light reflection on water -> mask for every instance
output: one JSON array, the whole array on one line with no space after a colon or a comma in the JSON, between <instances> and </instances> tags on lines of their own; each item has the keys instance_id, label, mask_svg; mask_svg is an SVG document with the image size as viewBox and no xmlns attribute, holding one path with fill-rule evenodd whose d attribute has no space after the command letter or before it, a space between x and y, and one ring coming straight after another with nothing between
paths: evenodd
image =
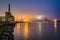
<instances>
[{"instance_id":1,"label":"light reflection on water","mask_svg":"<svg viewBox=\"0 0 60 40\"><path fill-rule=\"evenodd\" d=\"M57 31L57 20L54 20L54 29L56 33Z\"/></svg>"},{"instance_id":2,"label":"light reflection on water","mask_svg":"<svg viewBox=\"0 0 60 40\"><path fill-rule=\"evenodd\" d=\"M15 27L15 29L14 29L14 36L15 36L15 40L23 40L24 39L24 40L28 40L28 39L34 39L35 37L36 39L44 38L44 39L50 38L50 37L52 38L55 38L56 37L56 33L53 32L58 30L56 29L56 21L55 24L53 25L53 23L41 23L41 22L37 22L37 23L27 23L27 22L26 23L20 23L20 24L17 24L17 26ZM51 35L55 35L51 37ZM54 27L55 26L55 28ZM47 37L45 38L45 37ZM51 24L51 25L50 25ZM55 36L55 37L54 37Z\"/></svg>"},{"instance_id":3,"label":"light reflection on water","mask_svg":"<svg viewBox=\"0 0 60 40\"><path fill-rule=\"evenodd\" d=\"M27 40L28 38L28 31L29 33L28 27L28 23L26 22L24 26L24 39Z\"/></svg>"}]
</instances>

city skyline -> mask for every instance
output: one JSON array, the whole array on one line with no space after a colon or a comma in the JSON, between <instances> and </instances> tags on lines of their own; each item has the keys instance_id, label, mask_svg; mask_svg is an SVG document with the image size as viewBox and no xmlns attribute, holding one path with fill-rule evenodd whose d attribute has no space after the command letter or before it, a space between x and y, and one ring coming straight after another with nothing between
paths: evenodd
<instances>
[{"instance_id":1,"label":"city skyline","mask_svg":"<svg viewBox=\"0 0 60 40\"><path fill-rule=\"evenodd\" d=\"M31 1L33 0L24 0L26 1L22 0L16 0L15 1L13 0L8 1L10 0L4 0L6 1L1 0L0 3L1 7L0 8L0 15L4 15L6 13L3 13L7 11L7 4L10 3L11 5L11 13L15 16L19 16L23 15L28 16L26 15L30 16L28 15L37 16L42 16L55 18L59 18L60 17L59 12L60 14L59 9L59 3L60 5L59 1L55 0L48 0L50 1L46 0L45 1L43 0L44 1L38 0L33 1L35 0Z\"/></svg>"},{"instance_id":2,"label":"city skyline","mask_svg":"<svg viewBox=\"0 0 60 40\"><path fill-rule=\"evenodd\" d=\"M5 1L1 0L0 1L0 40L60 40L60 5L58 4L60 4L59 0L3 0Z\"/></svg>"}]
</instances>

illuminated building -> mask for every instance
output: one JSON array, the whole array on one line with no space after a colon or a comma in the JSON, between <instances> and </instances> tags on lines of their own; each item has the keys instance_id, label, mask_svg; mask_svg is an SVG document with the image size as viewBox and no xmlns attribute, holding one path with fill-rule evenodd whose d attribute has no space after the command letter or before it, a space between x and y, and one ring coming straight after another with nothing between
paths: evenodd
<instances>
[{"instance_id":1,"label":"illuminated building","mask_svg":"<svg viewBox=\"0 0 60 40\"><path fill-rule=\"evenodd\" d=\"M12 15L10 11L10 4L8 4L8 12L5 12L5 15L6 21L14 21L14 17Z\"/></svg>"},{"instance_id":2,"label":"illuminated building","mask_svg":"<svg viewBox=\"0 0 60 40\"><path fill-rule=\"evenodd\" d=\"M5 12L5 16L0 16L0 40L14 40L14 36L13 33L15 25L14 23L9 23L12 21L14 21L14 16L11 14L10 9L10 4L8 4L8 12Z\"/></svg>"},{"instance_id":3,"label":"illuminated building","mask_svg":"<svg viewBox=\"0 0 60 40\"><path fill-rule=\"evenodd\" d=\"M5 21L5 17L4 16L0 16L0 21Z\"/></svg>"},{"instance_id":4,"label":"illuminated building","mask_svg":"<svg viewBox=\"0 0 60 40\"><path fill-rule=\"evenodd\" d=\"M8 12L5 12L5 16L0 16L0 21L14 21L14 16L11 14L10 9L10 4L8 4Z\"/></svg>"}]
</instances>

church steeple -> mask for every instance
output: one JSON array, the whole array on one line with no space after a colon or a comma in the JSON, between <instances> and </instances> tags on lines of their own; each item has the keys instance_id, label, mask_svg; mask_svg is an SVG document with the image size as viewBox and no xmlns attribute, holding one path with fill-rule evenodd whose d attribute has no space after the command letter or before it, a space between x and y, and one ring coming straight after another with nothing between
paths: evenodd
<instances>
[{"instance_id":1,"label":"church steeple","mask_svg":"<svg viewBox=\"0 0 60 40\"><path fill-rule=\"evenodd\" d=\"M8 12L5 13L6 21L10 21L13 20L14 22L14 17L11 13L10 10L11 12L10 6L10 2L8 5Z\"/></svg>"},{"instance_id":2,"label":"church steeple","mask_svg":"<svg viewBox=\"0 0 60 40\"><path fill-rule=\"evenodd\" d=\"M11 9L10 11L10 2L8 5L8 11L10 14Z\"/></svg>"}]
</instances>

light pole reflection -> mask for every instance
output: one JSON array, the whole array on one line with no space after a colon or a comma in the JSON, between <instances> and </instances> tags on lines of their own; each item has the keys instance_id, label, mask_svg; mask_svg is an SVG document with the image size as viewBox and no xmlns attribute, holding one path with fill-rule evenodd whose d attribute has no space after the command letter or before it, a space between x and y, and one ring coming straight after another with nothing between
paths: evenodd
<instances>
[{"instance_id":1,"label":"light pole reflection","mask_svg":"<svg viewBox=\"0 0 60 40\"><path fill-rule=\"evenodd\" d=\"M37 22L38 32L39 30L39 36L43 35L42 34L42 31L41 22Z\"/></svg>"},{"instance_id":2,"label":"light pole reflection","mask_svg":"<svg viewBox=\"0 0 60 40\"><path fill-rule=\"evenodd\" d=\"M57 21L58 20L54 19L54 31L57 32Z\"/></svg>"},{"instance_id":3,"label":"light pole reflection","mask_svg":"<svg viewBox=\"0 0 60 40\"><path fill-rule=\"evenodd\" d=\"M24 40L27 40L28 38L28 22L26 22L24 26Z\"/></svg>"}]
</instances>

